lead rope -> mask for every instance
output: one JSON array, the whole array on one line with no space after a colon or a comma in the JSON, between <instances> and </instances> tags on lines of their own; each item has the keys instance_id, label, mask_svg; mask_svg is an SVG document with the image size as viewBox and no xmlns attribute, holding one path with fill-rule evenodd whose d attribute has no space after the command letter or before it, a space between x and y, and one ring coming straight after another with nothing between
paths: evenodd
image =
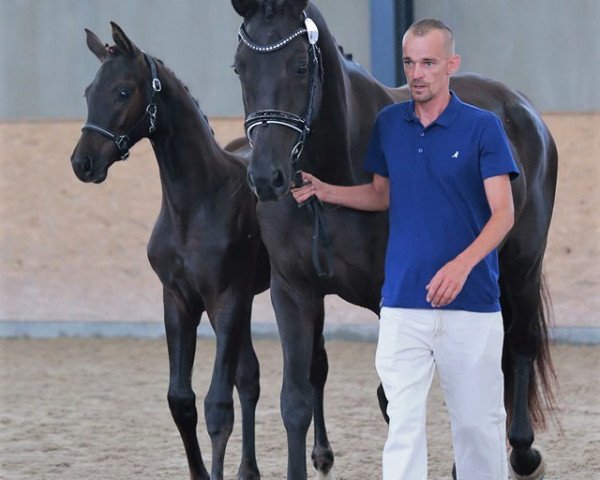
<instances>
[{"instance_id":1,"label":"lead rope","mask_svg":"<svg viewBox=\"0 0 600 480\"><path fill-rule=\"evenodd\" d=\"M325 277L332 278L334 273L333 262L333 248L327 232L327 224L323 215L323 204L315 194L306 201L298 205L298 208L306 208L313 223L312 248L312 259L317 275L321 278ZM304 128L296 144L292 150L291 157L294 184L299 186L303 184L302 175L302 170L300 166L300 159L306 138L310 130L316 84L316 75L320 74L319 65L319 58L317 54L317 47L318 31L312 20L308 19L304 11L305 22L309 39L310 49L312 56L310 74L310 90L308 96L308 106L306 110L306 120ZM319 255L319 242L323 248L327 265L327 270L323 269Z\"/></svg>"},{"instance_id":2,"label":"lead rope","mask_svg":"<svg viewBox=\"0 0 600 480\"><path fill-rule=\"evenodd\" d=\"M320 278L326 277L331 278L334 273L334 268L332 246L328 233L325 218L323 214L323 204L317 196L313 195L306 201L298 205L299 208L306 208L313 223L312 248L312 256L313 264L317 273ZM313 106L316 84L316 75L319 74L319 61L315 44L311 42L312 61L311 61L309 102L307 107L305 127L299 137L298 141L292 150L291 155L291 163L293 172L293 181L295 185L299 186L303 184L301 173L300 160L306 138L310 130ZM319 242L321 245L325 254L327 265L327 271L323 268L319 254Z\"/></svg>"}]
</instances>

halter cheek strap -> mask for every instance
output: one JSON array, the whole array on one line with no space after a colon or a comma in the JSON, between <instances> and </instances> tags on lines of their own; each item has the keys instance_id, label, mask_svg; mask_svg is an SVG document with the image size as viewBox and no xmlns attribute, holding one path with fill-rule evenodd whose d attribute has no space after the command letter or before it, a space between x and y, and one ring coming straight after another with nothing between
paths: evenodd
<instances>
[{"instance_id":1,"label":"halter cheek strap","mask_svg":"<svg viewBox=\"0 0 600 480\"><path fill-rule=\"evenodd\" d=\"M152 57L143 52L144 57L149 64L151 71L152 79L151 83L152 89L151 97L143 115L140 119L128 133L124 134L116 134L100 126L90 122L86 122L82 127L82 131L89 130L105 136L115 143L121 155L119 160L126 160L129 156L129 150L135 142L133 141L134 135L146 121L147 116L150 124L148 130L149 135L156 130L157 112L157 106L153 101L155 95L162 90L162 86L157 74L156 64Z\"/></svg>"}]
</instances>

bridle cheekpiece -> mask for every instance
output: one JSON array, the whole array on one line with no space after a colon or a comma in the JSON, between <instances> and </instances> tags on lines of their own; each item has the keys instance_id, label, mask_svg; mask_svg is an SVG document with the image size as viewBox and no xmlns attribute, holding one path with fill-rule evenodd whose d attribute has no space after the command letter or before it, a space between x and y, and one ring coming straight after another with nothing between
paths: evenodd
<instances>
[{"instance_id":1,"label":"bridle cheekpiece","mask_svg":"<svg viewBox=\"0 0 600 480\"><path fill-rule=\"evenodd\" d=\"M283 39L270 45L260 45L253 41L246 31L243 22L238 31L238 39L253 51L260 53L271 53L284 47L297 38L305 34L307 35L309 44L309 89L306 109L303 116L288 112L276 110L264 110L250 113L245 120L245 128L247 139L252 147L251 133L253 129L259 126L280 125L298 132L298 137L290 153L290 157L293 174L293 183L298 186L303 184L299 159L302 154L306 140L311 131L315 98L318 82L322 77L323 71L320 52L317 42L319 38L319 31L314 21L303 12L305 27L296 30ZM298 206L306 208L313 222L312 249L313 264L319 277L331 277L333 273L333 252L322 213L320 200L315 196L311 196L306 202ZM327 270L323 269L319 256L318 249L319 242L323 245L328 266Z\"/></svg>"},{"instance_id":2,"label":"bridle cheekpiece","mask_svg":"<svg viewBox=\"0 0 600 480\"><path fill-rule=\"evenodd\" d=\"M277 110L263 110L251 113L247 117L245 121L245 130L248 141L252 147L251 133L253 129L259 126L280 125L296 131L299 135L298 139L291 151L291 158L295 171L295 184L301 178L299 170L296 165L301 154L307 137L310 132L310 126L313 118L314 101L319 75L322 71L320 63L320 51L317 45L319 35L318 26L303 12L305 26L294 31L278 42L268 45L261 45L252 40L242 23L238 30L238 39L252 50L261 53L271 53L284 47L297 38L306 34L309 42L309 92L306 109L302 116L289 112Z\"/></svg>"}]
</instances>

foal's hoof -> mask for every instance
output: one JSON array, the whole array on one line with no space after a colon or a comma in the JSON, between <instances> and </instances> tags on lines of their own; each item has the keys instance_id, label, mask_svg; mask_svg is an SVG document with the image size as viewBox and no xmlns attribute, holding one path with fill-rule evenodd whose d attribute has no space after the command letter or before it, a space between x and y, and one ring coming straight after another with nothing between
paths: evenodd
<instances>
[{"instance_id":1,"label":"foal's hoof","mask_svg":"<svg viewBox=\"0 0 600 480\"><path fill-rule=\"evenodd\" d=\"M456 468L456 464L453 464L452 473L452 478L453 480L457 480Z\"/></svg>"},{"instance_id":2,"label":"foal's hoof","mask_svg":"<svg viewBox=\"0 0 600 480\"><path fill-rule=\"evenodd\" d=\"M546 472L546 466L544 458L538 450L534 449L533 450L540 459L540 462L536 469L532 472L523 474L517 472L514 467L513 463L512 454L511 455L511 460L509 463L509 471L512 479L517 480L543 480L545 476Z\"/></svg>"},{"instance_id":3,"label":"foal's hoof","mask_svg":"<svg viewBox=\"0 0 600 480\"><path fill-rule=\"evenodd\" d=\"M334 456L332 450L329 448L315 448L313 451L311 456L314 467L316 470L316 476L317 480L333 480L332 468L334 463Z\"/></svg>"}]
</instances>

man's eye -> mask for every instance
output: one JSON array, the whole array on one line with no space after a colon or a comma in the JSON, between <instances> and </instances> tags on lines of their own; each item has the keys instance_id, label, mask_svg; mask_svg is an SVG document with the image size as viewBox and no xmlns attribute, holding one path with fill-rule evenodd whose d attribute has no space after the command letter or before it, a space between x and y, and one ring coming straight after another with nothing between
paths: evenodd
<instances>
[{"instance_id":1,"label":"man's eye","mask_svg":"<svg viewBox=\"0 0 600 480\"><path fill-rule=\"evenodd\" d=\"M120 98L125 99L129 97L131 95L131 91L128 89L121 89L119 92L119 94Z\"/></svg>"}]
</instances>

